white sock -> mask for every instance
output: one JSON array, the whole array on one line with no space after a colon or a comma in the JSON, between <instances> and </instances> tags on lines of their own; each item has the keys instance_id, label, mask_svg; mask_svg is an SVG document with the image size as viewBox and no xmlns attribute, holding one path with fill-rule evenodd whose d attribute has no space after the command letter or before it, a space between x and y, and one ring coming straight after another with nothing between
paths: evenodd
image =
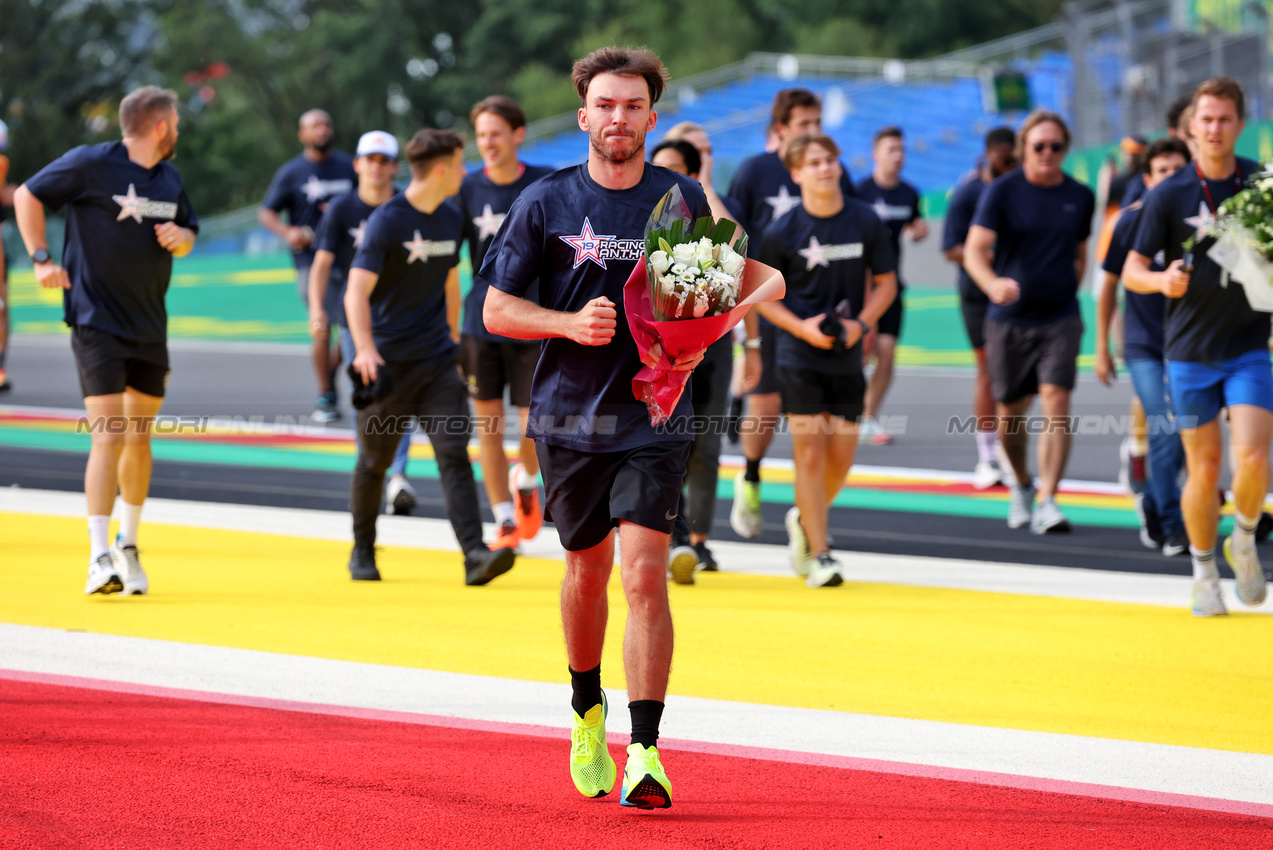
<instances>
[{"instance_id":1,"label":"white sock","mask_svg":"<svg viewBox=\"0 0 1273 850\"><path fill-rule=\"evenodd\" d=\"M143 505L131 505L121 500L122 512L119 532L121 546L136 546L139 527Z\"/></svg>"},{"instance_id":2,"label":"white sock","mask_svg":"<svg viewBox=\"0 0 1273 850\"><path fill-rule=\"evenodd\" d=\"M1214 548L1203 551L1197 549L1191 545L1190 550L1195 581L1200 581L1208 579L1219 579L1219 574L1215 563Z\"/></svg>"},{"instance_id":3,"label":"white sock","mask_svg":"<svg viewBox=\"0 0 1273 850\"><path fill-rule=\"evenodd\" d=\"M1250 518L1235 510L1234 519L1235 517L1234 529L1231 537L1233 549L1247 550L1254 546L1254 535L1259 518Z\"/></svg>"},{"instance_id":4,"label":"white sock","mask_svg":"<svg viewBox=\"0 0 1273 850\"><path fill-rule=\"evenodd\" d=\"M511 500L493 504L492 508L496 523L501 524L506 521L510 522L514 521L514 508Z\"/></svg>"},{"instance_id":5,"label":"white sock","mask_svg":"<svg viewBox=\"0 0 1273 850\"><path fill-rule=\"evenodd\" d=\"M528 473L524 466L519 469L517 485L518 489L525 490L536 489L539 485L539 479L540 477L538 473L532 475Z\"/></svg>"},{"instance_id":6,"label":"white sock","mask_svg":"<svg viewBox=\"0 0 1273 850\"><path fill-rule=\"evenodd\" d=\"M98 557L109 552L109 531L110 517L106 515L89 515L88 520L88 525L90 540L90 561L96 561Z\"/></svg>"},{"instance_id":7,"label":"white sock","mask_svg":"<svg viewBox=\"0 0 1273 850\"><path fill-rule=\"evenodd\" d=\"M975 435L978 449L979 462L985 463L996 461L995 446L997 439L997 431L984 431L978 430Z\"/></svg>"}]
</instances>

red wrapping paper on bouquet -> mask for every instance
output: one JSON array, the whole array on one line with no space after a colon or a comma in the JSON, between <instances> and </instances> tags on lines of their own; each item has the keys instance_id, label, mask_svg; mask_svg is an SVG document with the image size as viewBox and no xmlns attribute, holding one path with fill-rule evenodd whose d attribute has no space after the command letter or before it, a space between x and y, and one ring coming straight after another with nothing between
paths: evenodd
<instances>
[{"instance_id":1,"label":"red wrapping paper on bouquet","mask_svg":"<svg viewBox=\"0 0 1273 850\"><path fill-rule=\"evenodd\" d=\"M624 302L627 321L643 363L649 363L651 350L656 342L662 347L662 356L655 367L644 365L632 381L634 397L646 403L652 425L658 426L667 423L682 395L692 372L673 369L673 361L686 355L701 352L731 331L755 304L782 299L785 293L785 283L778 270L753 260L746 260L737 306L725 313L699 318L658 321L654 317L644 256L637 264L624 287Z\"/></svg>"}]
</instances>

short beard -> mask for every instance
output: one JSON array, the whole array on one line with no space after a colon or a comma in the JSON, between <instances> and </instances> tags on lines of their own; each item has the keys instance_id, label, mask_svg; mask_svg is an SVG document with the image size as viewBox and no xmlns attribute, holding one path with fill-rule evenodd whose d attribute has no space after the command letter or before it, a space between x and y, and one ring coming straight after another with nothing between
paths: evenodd
<instances>
[{"instance_id":1,"label":"short beard","mask_svg":"<svg viewBox=\"0 0 1273 850\"><path fill-rule=\"evenodd\" d=\"M320 143L313 143L312 147L316 152L324 155L330 152L333 146L333 141L330 139Z\"/></svg>"},{"instance_id":2,"label":"short beard","mask_svg":"<svg viewBox=\"0 0 1273 850\"><path fill-rule=\"evenodd\" d=\"M597 153L600 158L614 165L624 165L634 160L644 160L645 150L645 133L634 133L633 137L636 143L632 151L624 155L615 155L606 150L604 144L604 131L590 131L590 149Z\"/></svg>"},{"instance_id":3,"label":"short beard","mask_svg":"<svg viewBox=\"0 0 1273 850\"><path fill-rule=\"evenodd\" d=\"M161 161L170 161L175 159L176 155L176 139L175 134L170 133L164 140L164 150L161 156Z\"/></svg>"}]
</instances>

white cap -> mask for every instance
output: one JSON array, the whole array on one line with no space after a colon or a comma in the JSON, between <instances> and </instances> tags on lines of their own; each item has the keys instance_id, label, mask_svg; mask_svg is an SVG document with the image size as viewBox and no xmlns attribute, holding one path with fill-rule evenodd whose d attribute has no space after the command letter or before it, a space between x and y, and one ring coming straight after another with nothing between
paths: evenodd
<instances>
[{"instance_id":1,"label":"white cap","mask_svg":"<svg viewBox=\"0 0 1273 850\"><path fill-rule=\"evenodd\" d=\"M356 158L376 154L383 155L393 160L398 160L399 146L397 139L391 134L381 131L370 131L361 136L356 148Z\"/></svg>"}]
</instances>

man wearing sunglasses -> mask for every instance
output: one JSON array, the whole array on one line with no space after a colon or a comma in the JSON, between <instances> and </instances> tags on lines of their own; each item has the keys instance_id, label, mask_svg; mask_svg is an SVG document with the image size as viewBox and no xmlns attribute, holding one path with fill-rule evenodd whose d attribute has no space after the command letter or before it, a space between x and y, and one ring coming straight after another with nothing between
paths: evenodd
<instances>
[{"instance_id":1,"label":"man wearing sunglasses","mask_svg":"<svg viewBox=\"0 0 1273 850\"><path fill-rule=\"evenodd\" d=\"M964 267L991 301L984 327L987 358L999 422L1000 439L1015 474L1007 523L1011 529L1029 525L1033 534L1070 531L1070 524L1054 501L1072 442L1068 420L1083 326L1076 292L1085 272L1087 242L1095 209L1094 193L1061 171L1071 134L1060 115L1038 109L1025 120L1018 137L1023 167L995 180L981 195L965 245ZM1024 418L1037 394L1047 423L1038 445L1039 503L1035 506L1035 490L1027 463L1028 432Z\"/></svg>"}]
</instances>

